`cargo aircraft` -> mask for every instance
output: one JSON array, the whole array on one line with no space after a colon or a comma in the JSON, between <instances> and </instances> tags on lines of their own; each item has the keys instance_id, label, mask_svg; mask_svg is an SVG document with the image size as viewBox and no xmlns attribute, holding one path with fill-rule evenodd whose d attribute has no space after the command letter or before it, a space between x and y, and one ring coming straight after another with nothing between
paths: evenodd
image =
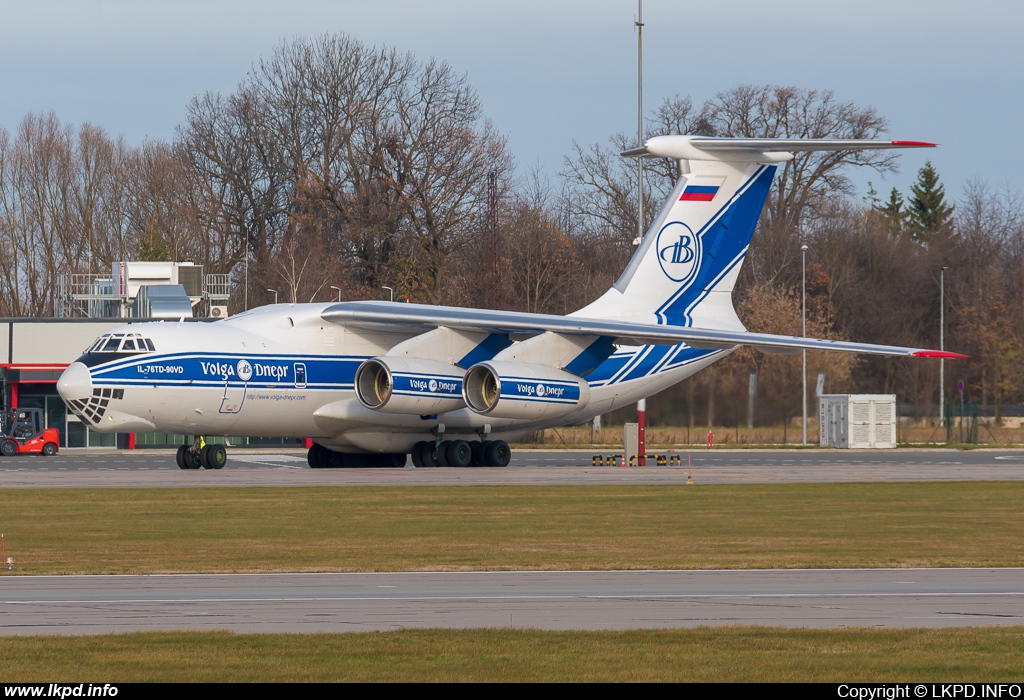
<instances>
[{"instance_id":1,"label":"cargo aircraft","mask_svg":"<svg viewBox=\"0 0 1024 700\"><path fill-rule=\"evenodd\" d=\"M508 442L542 428L581 423L672 386L745 344L767 352L797 353L804 349L921 357L964 357L950 352L746 332L734 309L731 294L778 165L801 151L848 151L935 146L921 141L741 139L670 135L654 137L624 156L676 159L681 177L617 282L595 302L567 316L371 301L269 305L212 323L154 322L125 326L101 335L59 378L58 391L72 412L93 429L102 432L168 432L195 436L193 443L179 447L177 461L182 469L223 468L227 458L225 445L204 443L208 436L275 436L313 439L307 462L312 467L403 467L409 454L415 466L506 466L511 455Z\"/></svg>"}]
</instances>

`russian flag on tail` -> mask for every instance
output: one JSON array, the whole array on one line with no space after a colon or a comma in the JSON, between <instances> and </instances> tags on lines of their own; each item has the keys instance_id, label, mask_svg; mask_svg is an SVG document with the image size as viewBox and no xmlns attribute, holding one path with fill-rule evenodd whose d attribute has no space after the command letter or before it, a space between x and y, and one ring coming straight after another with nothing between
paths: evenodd
<instances>
[{"instance_id":1,"label":"russian flag on tail","mask_svg":"<svg viewBox=\"0 0 1024 700\"><path fill-rule=\"evenodd\" d=\"M698 201L707 202L712 201L719 189L719 186L699 185L687 185L684 189L679 201Z\"/></svg>"}]
</instances>

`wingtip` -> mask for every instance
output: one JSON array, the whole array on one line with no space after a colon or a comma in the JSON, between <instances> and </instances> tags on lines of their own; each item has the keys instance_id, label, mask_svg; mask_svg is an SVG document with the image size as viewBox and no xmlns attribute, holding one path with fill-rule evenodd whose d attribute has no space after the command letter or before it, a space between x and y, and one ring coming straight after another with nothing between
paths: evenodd
<instances>
[{"instance_id":1,"label":"wingtip","mask_svg":"<svg viewBox=\"0 0 1024 700\"><path fill-rule=\"evenodd\" d=\"M901 147L911 147L915 148L922 147L937 147L939 144L931 142L908 140L892 140L890 145Z\"/></svg>"},{"instance_id":2,"label":"wingtip","mask_svg":"<svg viewBox=\"0 0 1024 700\"><path fill-rule=\"evenodd\" d=\"M950 359L969 359L969 356L963 354L945 351L923 350L912 352L910 356L927 358Z\"/></svg>"}]
</instances>

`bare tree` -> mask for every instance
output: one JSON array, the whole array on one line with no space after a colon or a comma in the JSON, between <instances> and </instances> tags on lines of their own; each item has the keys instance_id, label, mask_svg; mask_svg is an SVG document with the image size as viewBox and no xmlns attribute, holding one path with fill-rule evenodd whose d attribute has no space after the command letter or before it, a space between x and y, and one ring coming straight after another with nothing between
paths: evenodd
<instances>
[{"instance_id":1,"label":"bare tree","mask_svg":"<svg viewBox=\"0 0 1024 700\"><path fill-rule=\"evenodd\" d=\"M277 137L266 119L262 104L251 89L243 87L229 97L209 94L193 100L187 111L188 123L178 131L179 143L194 169L206 182L211 196L200 201L202 219L228 236L233 241L229 260L240 261L248 257L246 251L251 251L255 274L270 274L272 252L287 226L291 190ZM259 298L266 296L261 287L257 287Z\"/></svg>"},{"instance_id":2,"label":"bare tree","mask_svg":"<svg viewBox=\"0 0 1024 700\"><path fill-rule=\"evenodd\" d=\"M179 132L181 145L213 194L203 217L240 239L242 250L252 250L256 268L277 275L269 262L287 238L289 245L334 252L337 274L355 275L348 286L372 288L393 282L414 298L435 302L447 299L451 260L478 232L488 172L499 171L506 182L512 165L503 139L483 117L476 94L448 64L434 60L418 63L411 54L369 47L345 35L327 35L284 43L258 66L230 97L207 95L192 102L188 125Z\"/></svg>"},{"instance_id":3,"label":"bare tree","mask_svg":"<svg viewBox=\"0 0 1024 700\"><path fill-rule=\"evenodd\" d=\"M515 309L531 312L550 313L568 313L574 299L569 295L570 281L583 266L577 255L571 239L563 233L542 207L521 201L511 223L511 229L515 234L505 247L504 265L506 270L505 281L510 299L515 300Z\"/></svg>"}]
</instances>

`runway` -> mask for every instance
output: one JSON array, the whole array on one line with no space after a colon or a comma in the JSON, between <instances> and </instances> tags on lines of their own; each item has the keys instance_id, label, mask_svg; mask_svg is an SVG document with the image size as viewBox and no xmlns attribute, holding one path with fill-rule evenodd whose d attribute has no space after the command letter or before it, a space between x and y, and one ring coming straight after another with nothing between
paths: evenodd
<instances>
[{"instance_id":1,"label":"runway","mask_svg":"<svg viewBox=\"0 0 1024 700\"><path fill-rule=\"evenodd\" d=\"M1015 625L1024 624L1024 569L879 569L853 570L504 572L129 576L0 577L0 634L89 634L143 630L226 629L241 632L344 632L434 627L457 628L619 629L743 625L828 628L844 627L941 627Z\"/></svg>"},{"instance_id":2,"label":"runway","mask_svg":"<svg viewBox=\"0 0 1024 700\"><path fill-rule=\"evenodd\" d=\"M626 629L725 625L938 627L1024 624L1024 569L888 569L856 570L501 572L42 577L0 575L0 634L82 634L163 629L226 629L242 632L340 632L427 627L527 627L545 629ZM181 471L167 452L97 453L65 452L51 459L25 457L0 460L0 486L7 488L141 488L347 486L666 484L697 484L1024 480L1024 451L899 450L871 452L812 450L683 451L683 467L590 467L591 453L560 450L517 451L509 468L467 468L311 470L300 450L232 451L227 468L219 471Z\"/></svg>"},{"instance_id":3,"label":"runway","mask_svg":"<svg viewBox=\"0 0 1024 700\"><path fill-rule=\"evenodd\" d=\"M698 450L676 453L682 466L591 466L593 453L562 450L516 450L510 467L500 468L308 469L303 450L250 451L238 449L230 452L228 465L221 471L182 471L177 468L171 453L148 451L102 454L64 452L52 458L20 457L0 459L0 486L7 488L152 488L287 486L535 485L650 484L802 483L942 481L986 480L1013 481L1024 480L1024 450L896 450L874 451L827 450Z\"/></svg>"}]
</instances>

